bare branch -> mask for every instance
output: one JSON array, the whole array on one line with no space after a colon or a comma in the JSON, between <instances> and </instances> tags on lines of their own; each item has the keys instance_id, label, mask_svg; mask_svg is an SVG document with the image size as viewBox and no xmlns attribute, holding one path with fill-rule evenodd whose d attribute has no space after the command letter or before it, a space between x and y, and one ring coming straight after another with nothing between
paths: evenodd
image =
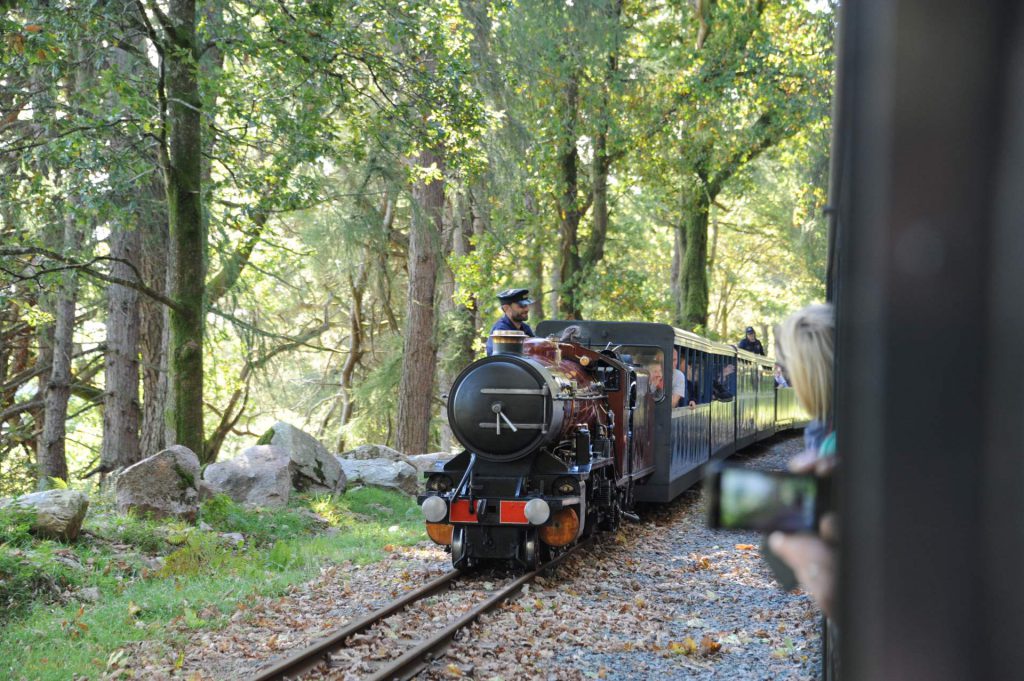
<instances>
[{"instance_id":1,"label":"bare branch","mask_svg":"<svg viewBox=\"0 0 1024 681\"><path fill-rule=\"evenodd\" d=\"M57 262L64 263L64 266L37 271L28 276L0 268L4 272L20 280L34 279L43 274L73 269L78 270L92 277L112 284L116 284L131 288L175 310L182 311L183 309L177 302L140 282L114 276L95 269L91 265L103 261L113 261L122 263L128 266L139 276L139 272L132 263L124 260L107 256L97 256L87 262L80 262L58 253L39 247L0 247L0 256L14 257L28 255L40 255Z\"/></svg>"}]
</instances>

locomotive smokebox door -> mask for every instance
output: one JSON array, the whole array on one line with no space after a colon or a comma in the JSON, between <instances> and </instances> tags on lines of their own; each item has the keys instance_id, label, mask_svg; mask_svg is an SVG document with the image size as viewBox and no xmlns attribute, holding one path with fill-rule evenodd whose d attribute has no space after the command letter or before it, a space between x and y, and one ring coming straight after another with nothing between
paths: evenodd
<instances>
[{"instance_id":1,"label":"locomotive smokebox door","mask_svg":"<svg viewBox=\"0 0 1024 681\"><path fill-rule=\"evenodd\" d=\"M552 409L552 387L547 376L529 359L513 354L498 354L471 365L457 378L449 395L448 410L451 427L459 441L482 458L493 461L510 461L531 453L561 432L561 411Z\"/></svg>"}]
</instances>

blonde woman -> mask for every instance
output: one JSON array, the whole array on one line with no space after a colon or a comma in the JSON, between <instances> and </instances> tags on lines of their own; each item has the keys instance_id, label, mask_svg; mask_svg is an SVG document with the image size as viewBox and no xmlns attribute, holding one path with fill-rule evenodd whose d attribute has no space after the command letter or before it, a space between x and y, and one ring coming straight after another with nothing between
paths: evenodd
<instances>
[{"instance_id":1,"label":"blonde woman","mask_svg":"<svg viewBox=\"0 0 1024 681\"><path fill-rule=\"evenodd\" d=\"M776 330L776 357L796 395L798 401L812 419L805 431L805 442L808 448L823 456L834 454L834 435L832 425L832 382L834 355L834 314L830 304L813 304L789 315Z\"/></svg>"},{"instance_id":2,"label":"blonde woman","mask_svg":"<svg viewBox=\"0 0 1024 681\"><path fill-rule=\"evenodd\" d=\"M792 314L776 329L776 355L801 405L813 419L805 431L806 452L791 461L789 467L792 472L829 475L835 463L835 436L832 417L832 398L834 350L834 315L831 305L814 304ZM818 535L775 532L768 537L768 545L772 552L792 568L800 584L811 593L825 613L830 616L834 613L836 561L833 546L835 538L835 517L830 513L823 518Z\"/></svg>"}]
</instances>

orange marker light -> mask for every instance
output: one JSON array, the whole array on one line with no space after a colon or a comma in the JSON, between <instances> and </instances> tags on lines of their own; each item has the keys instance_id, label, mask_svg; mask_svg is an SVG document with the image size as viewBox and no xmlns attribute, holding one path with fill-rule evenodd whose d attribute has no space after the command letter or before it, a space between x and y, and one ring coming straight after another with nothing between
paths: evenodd
<instances>
[{"instance_id":1,"label":"orange marker light","mask_svg":"<svg viewBox=\"0 0 1024 681\"><path fill-rule=\"evenodd\" d=\"M440 545L449 545L452 543L453 531L453 526L448 523L426 523L427 533L431 540Z\"/></svg>"},{"instance_id":2,"label":"orange marker light","mask_svg":"<svg viewBox=\"0 0 1024 681\"><path fill-rule=\"evenodd\" d=\"M575 508L565 508L555 514L550 523L539 528L539 534L541 541L550 546L559 547L567 545L576 539L580 528L579 518Z\"/></svg>"}]
</instances>

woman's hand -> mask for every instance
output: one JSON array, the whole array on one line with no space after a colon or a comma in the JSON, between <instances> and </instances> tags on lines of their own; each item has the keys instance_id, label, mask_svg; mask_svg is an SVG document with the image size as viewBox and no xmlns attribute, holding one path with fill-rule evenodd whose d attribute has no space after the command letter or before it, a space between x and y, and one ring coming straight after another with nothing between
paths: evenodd
<instances>
[{"instance_id":1,"label":"woman's hand","mask_svg":"<svg viewBox=\"0 0 1024 681\"><path fill-rule=\"evenodd\" d=\"M812 596L827 616L832 617L834 613L837 561L834 546L838 539L837 530L837 519L834 513L827 513L819 523L819 534L789 534L781 532L773 532L768 539L769 548L781 559L793 569L801 586ZM821 478L832 474L838 462L837 457L819 457L815 451L807 451L789 460L790 472L801 474L814 474Z\"/></svg>"},{"instance_id":2,"label":"woman's hand","mask_svg":"<svg viewBox=\"0 0 1024 681\"><path fill-rule=\"evenodd\" d=\"M819 526L820 535L804 534L788 534L781 532L773 532L768 539L769 546L773 552L793 569L801 586L812 596L827 616L832 617L834 613L836 578L836 557L833 543L836 539L835 516L830 512L822 520Z\"/></svg>"}]
</instances>

